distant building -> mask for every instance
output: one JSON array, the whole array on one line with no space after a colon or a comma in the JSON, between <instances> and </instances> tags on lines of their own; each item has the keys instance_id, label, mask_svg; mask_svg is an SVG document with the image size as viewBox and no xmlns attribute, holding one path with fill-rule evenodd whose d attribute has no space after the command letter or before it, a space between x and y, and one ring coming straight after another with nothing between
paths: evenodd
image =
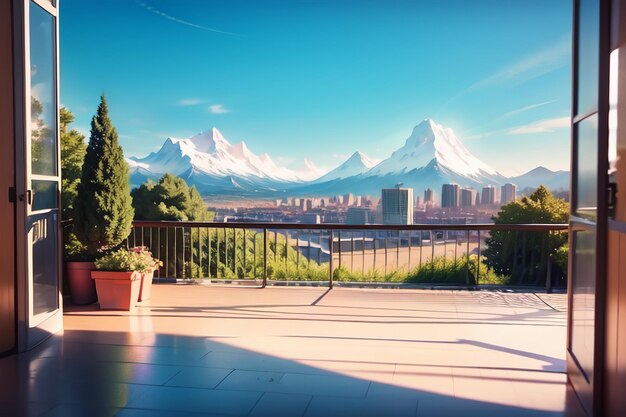
<instances>
[{"instance_id":1,"label":"distant building","mask_svg":"<svg viewBox=\"0 0 626 417\"><path fill-rule=\"evenodd\" d=\"M355 201L354 205L358 207L360 207L364 204L362 204L363 200L361 195L355 197Z\"/></svg>"},{"instance_id":2,"label":"distant building","mask_svg":"<svg viewBox=\"0 0 626 417\"><path fill-rule=\"evenodd\" d=\"M321 218L319 214L311 213L303 213L300 217L300 219L301 223L308 224L320 224L321 222Z\"/></svg>"},{"instance_id":3,"label":"distant building","mask_svg":"<svg viewBox=\"0 0 626 417\"><path fill-rule=\"evenodd\" d=\"M484 206L494 205L498 203L499 199L496 198L496 188L491 185L482 188L481 203Z\"/></svg>"},{"instance_id":4,"label":"distant building","mask_svg":"<svg viewBox=\"0 0 626 417\"><path fill-rule=\"evenodd\" d=\"M442 184L441 205L442 208L453 208L459 206L459 186L456 184Z\"/></svg>"},{"instance_id":5,"label":"distant building","mask_svg":"<svg viewBox=\"0 0 626 417\"><path fill-rule=\"evenodd\" d=\"M469 188L467 189L461 189L460 192L460 200L459 205L462 207L470 207L475 205L477 192L476 190Z\"/></svg>"},{"instance_id":6,"label":"distant building","mask_svg":"<svg viewBox=\"0 0 626 417\"><path fill-rule=\"evenodd\" d=\"M507 183L502 186L501 187L501 204L507 204L511 202L515 201L516 197L517 190L517 186L511 183Z\"/></svg>"},{"instance_id":7,"label":"distant building","mask_svg":"<svg viewBox=\"0 0 626 417\"><path fill-rule=\"evenodd\" d=\"M425 190L424 191L424 197L423 202L425 206L428 203L434 203L434 193L432 189L428 188Z\"/></svg>"},{"instance_id":8,"label":"distant building","mask_svg":"<svg viewBox=\"0 0 626 417\"><path fill-rule=\"evenodd\" d=\"M368 208L352 207L347 210L346 219L345 223L347 224L360 225L369 224L373 222L372 211Z\"/></svg>"},{"instance_id":9,"label":"distant building","mask_svg":"<svg viewBox=\"0 0 626 417\"><path fill-rule=\"evenodd\" d=\"M355 199L354 200L354 196L352 193L348 193L343 196L343 205L347 206L351 206L354 205Z\"/></svg>"},{"instance_id":10,"label":"distant building","mask_svg":"<svg viewBox=\"0 0 626 417\"><path fill-rule=\"evenodd\" d=\"M392 189L382 189L382 210L383 224L413 224L413 188L401 188L401 184Z\"/></svg>"}]
</instances>

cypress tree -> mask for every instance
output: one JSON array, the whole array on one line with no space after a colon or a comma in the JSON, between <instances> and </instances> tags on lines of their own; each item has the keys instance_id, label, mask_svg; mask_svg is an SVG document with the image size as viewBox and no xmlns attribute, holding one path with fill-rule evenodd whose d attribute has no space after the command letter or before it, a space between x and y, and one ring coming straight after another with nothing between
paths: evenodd
<instances>
[{"instance_id":1,"label":"cypress tree","mask_svg":"<svg viewBox=\"0 0 626 417\"><path fill-rule=\"evenodd\" d=\"M118 142L118 134L109 117L106 97L102 96L96 115L92 118L90 137L82 169L81 179L77 191L77 196L74 203L74 231L77 237L85 246L88 252L95 255L99 251L106 250L118 245L130 234L134 212L131 199L128 167L123 155L123 151Z\"/></svg>"}]
</instances>

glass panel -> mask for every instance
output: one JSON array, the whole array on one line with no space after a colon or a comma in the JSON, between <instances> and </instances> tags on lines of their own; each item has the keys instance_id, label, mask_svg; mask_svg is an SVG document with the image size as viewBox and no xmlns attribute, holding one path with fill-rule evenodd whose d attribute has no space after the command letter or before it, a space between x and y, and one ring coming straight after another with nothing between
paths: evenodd
<instances>
[{"instance_id":1,"label":"glass panel","mask_svg":"<svg viewBox=\"0 0 626 417\"><path fill-rule=\"evenodd\" d=\"M31 182L32 186L32 211L48 209L58 209L58 183L55 181L34 180Z\"/></svg>"},{"instance_id":2,"label":"glass panel","mask_svg":"<svg viewBox=\"0 0 626 417\"><path fill-rule=\"evenodd\" d=\"M55 35L54 17L31 1L30 6L30 49L31 101L31 170L33 174L56 176L57 172L57 154L56 139L57 131L56 88Z\"/></svg>"},{"instance_id":3,"label":"glass panel","mask_svg":"<svg viewBox=\"0 0 626 417\"><path fill-rule=\"evenodd\" d=\"M582 121L575 126L575 139L577 143L576 167L577 173L575 210L576 215L591 220L595 220L597 208L597 115L593 115Z\"/></svg>"},{"instance_id":4,"label":"glass panel","mask_svg":"<svg viewBox=\"0 0 626 417\"><path fill-rule=\"evenodd\" d=\"M610 96L609 101L610 105L609 116L609 160L610 166L609 170L610 182L616 184L617 190L622 192L617 194L614 216L617 220L626 221L626 196L622 190L626 190L626 71L626 46L622 46L612 52L610 59Z\"/></svg>"},{"instance_id":5,"label":"glass panel","mask_svg":"<svg viewBox=\"0 0 626 417\"><path fill-rule=\"evenodd\" d=\"M33 271L33 315L54 311L58 308L58 278L57 225L57 212L53 211L42 215L31 216L32 225L31 230L33 263L32 267Z\"/></svg>"},{"instance_id":6,"label":"glass panel","mask_svg":"<svg viewBox=\"0 0 626 417\"><path fill-rule=\"evenodd\" d=\"M596 233L592 230L587 231L578 231L573 234L573 245L575 252L572 282L572 316L570 349L578 361L587 379L591 382L593 370L595 313L595 287L596 283L595 270L596 261L595 240Z\"/></svg>"},{"instance_id":7,"label":"glass panel","mask_svg":"<svg viewBox=\"0 0 626 417\"><path fill-rule=\"evenodd\" d=\"M599 0L579 0L578 27L577 40L578 52L576 65L578 72L577 88L578 86L576 114L584 114L597 107L598 99L598 88L599 72L598 68L599 60Z\"/></svg>"}]
</instances>

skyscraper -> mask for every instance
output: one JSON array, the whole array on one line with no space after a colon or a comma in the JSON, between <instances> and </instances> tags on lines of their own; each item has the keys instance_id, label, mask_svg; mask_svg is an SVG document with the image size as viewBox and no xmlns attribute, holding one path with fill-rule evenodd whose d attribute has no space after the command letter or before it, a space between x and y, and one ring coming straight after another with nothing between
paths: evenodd
<instances>
[{"instance_id":1,"label":"skyscraper","mask_svg":"<svg viewBox=\"0 0 626 417\"><path fill-rule=\"evenodd\" d=\"M497 204L496 193L496 188L491 185L482 188L481 204L484 206Z\"/></svg>"},{"instance_id":2,"label":"skyscraper","mask_svg":"<svg viewBox=\"0 0 626 417\"><path fill-rule=\"evenodd\" d=\"M477 192L476 190L469 188L467 189L461 189L460 192L460 200L459 205L463 207L470 207L475 205L476 198Z\"/></svg>"},{"instance_id":3,"label":"skyscraper","mask_svg":"<svg viewBox=\"0 0 626 417\"><path fill-rule=\"evenodd\" d=\"M398 184L395 189L382 189L382 206L383 224L413 224L413 188L401 188L401 184Z\"/></svg>"},{"instance_id":4,"label":"skyscraper","mask_svg":"<svg viewBox=\"0 0 626 417\"><path fill-rule=\"evenodd\" d=\"M432 189L428 188L425 190L424 191L424 196L423 203L425 204L430 203L434 203L434 193Z\"/></svg>"},{"instance_id":5,"label":"skyscraper","mask_svg":"<svg viewBox=\"0 0 626 417\"><path fill-rule=\"evenodd\" d=\"M511 183L507 183L502 186L501 187L501 204L507 204L513 201L515 201L517 189L516 185Z\"/></svg>"},{"instance_id":6,"label":"skyscraper","mask_svg":"<svg viewBox=\"0 0 626 417\"><path fill-rule=\"evenodd\" d=\"M451 208L459 206L459 186L456 184L442 184L441 205L442 208Z\"/></svg>"}]
</instances>

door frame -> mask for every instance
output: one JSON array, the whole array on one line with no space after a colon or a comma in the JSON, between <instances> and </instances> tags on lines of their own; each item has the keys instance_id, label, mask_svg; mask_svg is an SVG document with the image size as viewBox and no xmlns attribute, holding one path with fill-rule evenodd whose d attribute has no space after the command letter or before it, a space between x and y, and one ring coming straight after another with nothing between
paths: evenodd
<instances>
[{"instance_id":1,"label":"door frame","mask_svg":"<svg viewBox=\"0 0 626 417\"><path fill-rule=\"evenodd\" d=\"M54 4L45 0L13 0L14 39L14 73L15 145L16 211L15 222L16 240L17 310L18 350L22 352L31 349L63 328L62 271L62 245L60 221L60 188L61 182L59 108L59 41L58 0ZM30 16L29 9L31 1L54 17L54 27L55 73L54 82L56 90L55 111L57 120L56 129L56 158L58 181L57 207L59 214L56 226L57 246L57 271L58 309L33 317L33 289L32 246L28 224L31 214L28 194L30 193L32 176L30 172L31 156L31 114L30 103L31 87L30 60Z\"/></svg>"},{"instance_id":2,"label":"door frame","mask_svg":"<svg viewBox=\"0 0 626 417\"><path fill-rule=\"evenodd\" d=\"M567 320L568 324L566 348L568 380L585 411L590 416L601 416L603 411L603 394L605 326L606 282L607 267L609 178L608 145L609 78L610 30L610 2L606 0L598 0L599 14L598 31L598 78L597 82L598 102L594 108L577 115L578 69L578 46L577 42L579 9L579 0L573 1L572 49L572 80L571 153L570 216L569 239L570 255L568 263L568 309ZM578 179L576 162L578 150L575 125L593 115L597 115L597 181L596 188L597 207L595 227L596 262L595 269L594 331L593 375L591 381L587 381L571 348L572 337L573 265L573 236L575 231L591 229L575 215L576 189Z\"/></svg>"}]
</instances>

